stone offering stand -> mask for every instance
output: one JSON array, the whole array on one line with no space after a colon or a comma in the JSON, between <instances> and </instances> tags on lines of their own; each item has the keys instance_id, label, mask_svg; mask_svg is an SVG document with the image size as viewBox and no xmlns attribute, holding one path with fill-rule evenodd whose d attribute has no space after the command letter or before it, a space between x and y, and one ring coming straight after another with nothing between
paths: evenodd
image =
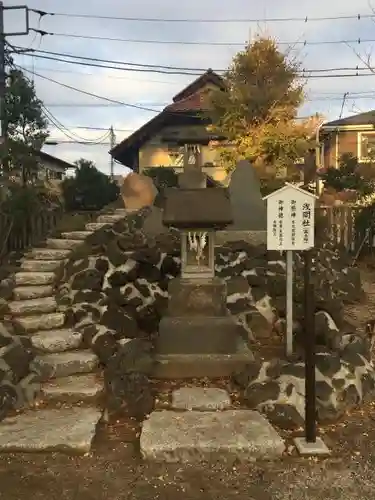
<instances>
[{"instance_id":1,"label":"stone offering stand","mask_svg":"<svg viewBox=\"0 0 375 500\"><path fill-rule=\"evenodd\" d=\"M203 287L197 287L187 248L190 233L209 232L215 224L196 227L197 219L180 229L150 228L150 220L160 220L155 214L161 212L154 207L133 211L117 210L86 226L85 230L47 240L46 245L29 251L23 260L21 270L12 279L12 297L6 305L5 319L0 334L0 450L55 450L89 452L98 421L133 417L142 422L141 451L145 458L172 461L198 460L219 455L231 459L275 458L283 453L284 444L273 426L289 429L301 427L304 417L304 366L301 348L302 288L302 262L296 254L295 311L296 361L283 360L283 335L285 311L285 262L280 254L266 251L265 246L238 241L215 246L209 237L199 267ZM327 244L316 251L317 412L319 422L334 421L374 394L375 376L367 340L359 329L345 320L344 304L364 300L358 271L352 268L345 254ZM231 371L217 372L224 380L208 379L187 383L182 378L174 393L172 384L164 408L156 403L161 385L175 382L154 380L163 366L164 378L171 367L170 356L188 356L190 361L173 377L213 375L207 364L198 362L205 356L215 361L226 357L236 360ZM180 318L186 318L186 311L196 312L195 328L184 330ZM238 365L235 338L245 349ZM187 299L192 290L201 297L196 306ZM208 319L210 326L197 335L193 332ZM209 365L222 369L222 362L213 362ZM224 327L214 328L215 321L223 321ZM170 334L181 337L181 345ZM192 247L198 248L193 237ZM161 362L166 355L168 363Z\"/></svg>"}]
</instances>

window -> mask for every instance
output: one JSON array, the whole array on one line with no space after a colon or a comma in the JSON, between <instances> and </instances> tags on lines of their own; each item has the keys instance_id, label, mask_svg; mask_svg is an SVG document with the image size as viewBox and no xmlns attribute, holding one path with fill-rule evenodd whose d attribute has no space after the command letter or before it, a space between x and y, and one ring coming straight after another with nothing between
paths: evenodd
<instances>
[{"instance_id":1,"label":"window","mask_svg":"<svg viewBox=\"0 0 375 500\"><path fill-rule=\"evenodd\" d=\"M359 135L358 140L358 161L364 161L375 160L375 132L363 132L358 134Z\"/></svg>"}]
</instances>

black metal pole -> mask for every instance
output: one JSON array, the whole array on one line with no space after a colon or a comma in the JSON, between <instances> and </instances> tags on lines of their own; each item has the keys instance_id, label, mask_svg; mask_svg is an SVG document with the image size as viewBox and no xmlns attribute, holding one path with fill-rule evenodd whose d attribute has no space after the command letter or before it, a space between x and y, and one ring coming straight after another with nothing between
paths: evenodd
<instances>
[{"instance_id":1,"label":"black metal pole","mask_svg":"<svg viewBox=\"0 0 375 500\"><path fill-rule=\"evenodd\" d=\"M307 250L304 254L304 314L305 354L305 434L306 442L311 443L316 443L316 388L315 365L315 309L314 286L311 278L312 266L312 250Z\"/></svg>"}]
</instances>

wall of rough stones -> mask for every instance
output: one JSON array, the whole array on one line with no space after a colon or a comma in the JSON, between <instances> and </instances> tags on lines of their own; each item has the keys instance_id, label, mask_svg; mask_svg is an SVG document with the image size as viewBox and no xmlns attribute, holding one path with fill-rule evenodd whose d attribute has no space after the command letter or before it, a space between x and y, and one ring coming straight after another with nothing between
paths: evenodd
<instances>
[{"instance_id":1,"label":"wall of rough stones","mask_svg":"<svg viewBox=\"0 0 375 500\"><path fill-rule=\"evenodd\" d=\"M29 337L11 334L2 322L0 325L0 421L4 419L11 411L23 408L33 402L40 388L40 379L39 374L30 369L30 364L35 356Z\"/></svg>"},{"instance_id":2,"label":"wall of rough stones","mask_svg":"<svg viewBox=\"0 0 375 500\"><path fill-rule=\"evenodd\" d=\"M13 288L15 286L13 277L6 271L0 275L0 384L0 421L4 419L11 411L20 409L34 401L36 393L39 391L40 385L38 381L38 374L31 371L30 364L35 356L29 337L14 335L11 326L6 319L8 311L8 301L12 299Z\"/></svg>"},{"instance_id":3,"label":"wall of rough stones","mask_svg":"<svg viewBox=\"0 0 375 500\"><path fill-rule=\"evenodd\" d=\"M153 367L152 350L160 319L166 310L168 299L168 281L180 274L180 249L178 232L173 230L161 232L150 228L150 220L160 220L156 213L159 209L154 207L144 209L94 233L72 256L64 270L58 293L58 303L66 312L68 324L81 331L86 346L93 349L103 363L107 390L107 406L114 411L125 411L139 418L152 411L154 401L148 377ZM320 420L336 418L345 410L372 394L374 387L374 378L367 342L343 317L344 304L363 300L359 271L352 268L345 253L326 245L316 251L315 260L316 310L318 415ZM277 252L268 252L264 246L252 246L243 242L235 242L216 248L216 275L226 280L228 289L227 308L241 326L243 335L251 345L284 330L285 318L285 265L283 257ZM235 375L234 380L241 387L246 404L267 414L271 420L285 427L298 426L303 422L304 374L303 358L298 355L294 363L276 360L251 364L243 373ZM295 255L295 338L297 347L303 340L303 264L301 256Z\"/></svg>"},{"instance_id":4,"label":"wall of rough stones","mask_svg":"<svg viewBox=\"0 0 375 500\"><path fill-rule=\"evenodd\" d=\"M168 282L180 274L180 241L178 231L163 229L160 224L160 210L154 207L143 209L114 224L94 233L74 252L61 273L57 294L58 306L66 312L67 324L82 332L85 345L97 354L103 366L106 386L106 405L111 415L124 411L140 420L154 408L154 397L149 378L154 366L153 345L160 319L165 314L168 301ZM363 299L359 272L352 268L345 253L326 245L316 251L314 276L316 288L317 388L317 417L321 422L337 419L348 409L374 394L375 378L367 339L345 320L343 312L346 303L354 303ZM216 248L216 273L228 283L227 308L242 328L243 337L252 345L261 343L276 334L282 334L285 327L285 265L283 257L277 252L267 252L264 246L253 246L243 242L235 242ZM254 362L241 373L234 374L233 379L241 390L245 404L266 414L271 421L287 429L302 425L304 412L304 375L303 352L300 347L293 362L280 359ZM40 374L30 371L30 364L35 356L29 338L13 334L4 324L0 322L0 420L10 411L31 403L39 389ZM295 255L295 339L297 347L303 343L303 265L301 256ZM0 291L3 298L0 307L6 310L7 290Z\"/></svg>"}]
</instances>

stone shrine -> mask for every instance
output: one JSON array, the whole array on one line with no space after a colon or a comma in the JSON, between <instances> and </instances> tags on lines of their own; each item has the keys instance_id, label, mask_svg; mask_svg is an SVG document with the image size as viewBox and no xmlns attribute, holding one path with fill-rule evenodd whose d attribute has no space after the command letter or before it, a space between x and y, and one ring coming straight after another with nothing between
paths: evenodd
<instances>
[{"instance_id":1,"label":"stone shrine","mask_svg":"<svg viewBox=\"0 0 375 500\"><path fill-rule=\"evenodd\" d=\"M193 188L167 189L163 224L181 230L181 277L171 280L169 287L168 315L162 318L159 325L159 334L156 344L156 355L157 367L154 376L160 378L218 377L229 375L254 359L240 335L240 328L228 313L226 305L226 283L215 276L215 260L214 255L215 231L223 228L232 222L230 202L227 190L223 188L200 189L203 173L193 169L185 169L184 176L185 186L189 184L189 175L192 174L191 181Z\"/></svg>"},{"instance_id":2,"label":"stone shrine","mask_svg":"<svg viewBox=\"0 0 375 500\"><path fill-rule=\"evenodd\" d=\"M262 198L260 183L254 168L247 160L242 160L237 163L236 167L231 176L229 186L229 193L233 217L233 222L217 234L217 242L220 244L226 241L237 241L242 240L252 244L265 243L266 239L266 226L267 222L266 209L266 205Z\"/></svg>"}]
</instances>

